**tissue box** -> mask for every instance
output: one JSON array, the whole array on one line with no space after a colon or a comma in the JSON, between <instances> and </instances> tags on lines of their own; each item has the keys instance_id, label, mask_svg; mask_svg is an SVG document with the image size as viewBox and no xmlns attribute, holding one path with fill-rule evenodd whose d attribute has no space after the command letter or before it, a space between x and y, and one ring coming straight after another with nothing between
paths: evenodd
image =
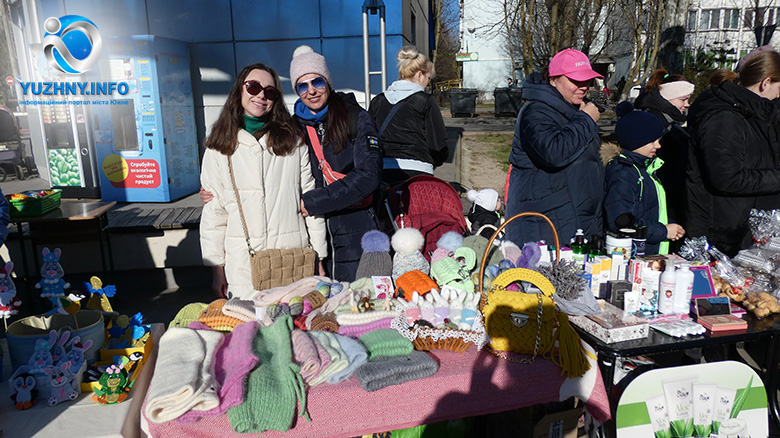
<instances>
[{"instance_id":1,"label":"tissue box","mask_svg":"<svg viewBox=\"0 0 780 438\"><path fill-rule=\"evenodd\" d=\"M592 334L597 338L606 343L612 343L646 338L649 333L649 323L645 318L633 315L603 300L597 300L602 309L602 313L584 316L569 316L570 322Z\"/></svg>"}]
</instances>

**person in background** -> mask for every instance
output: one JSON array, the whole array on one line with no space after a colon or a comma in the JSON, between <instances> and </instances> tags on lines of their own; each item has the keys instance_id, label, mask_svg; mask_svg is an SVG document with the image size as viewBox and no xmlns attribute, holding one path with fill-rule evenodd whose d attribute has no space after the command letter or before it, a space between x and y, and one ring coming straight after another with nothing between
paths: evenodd
<instances>
[{"instance_id":1,"label":"person in background","mask_svg":"<svg viewBox=\"0 0 780 438\"><path fill-rule=\"evenodd\" d=\"M621 95L624 91L625 86L627 81L625 76L622 76L620 80L616 83L617 91L616 96L617 94L617 98L620 98Z\"/></svg>"},{"instance_id":2,"label":"person in background","mask_svg":"<svg viewBox=\"0 0 780 438\"><path fill-rule=\"evenodd\" d=\"M676 74L670 74L664 69L658 69L650 77L643 91L637 98L634 105L637 109L646 111L654 115L664 124L664 134L660 141L661 148L657 152L658 157L663 160L664 164L658 171L657 175L667 193L667 203L670 220L684 224L685 197L685 176L690 136L686 129L686 110L690 107L689 100L695 88L694 84L686 80L683 76Z\"/></svg>"},{"instance_id":3,"label":"person in background","mask_svg":"<svg viewBox=\"0 0 780 438\"><path fill-rule=\"evenodd\" d=\"M500 211L503 205L498 193L495 189L487 188L478 191L473 189L467 192L467 198L472 202L472 206L467 216L471 225L471 235L479 234L489 239L501 224L501 216ZM481 230L482 226L489 226Z\"/></svg>"},{"instance_id":4,"label":"person in background","mask_svg":"<svg viewBox=\"0 0 780 438\"><path fill-rule=\"evenodd\" d=\"M513 78L507 78L507 87L510 88L514 88L514 84L515 85L512 79Z\"/></svg>"},{"instance_id":5,"label":"person in background","mask_svg":"<svg viewBox=\"0 0 780 438\"><path fill-rule=\"evenodd\" d=\"M580 228L588 236L602 233L602 212L604 169L599 153L600 141L597 122L600 114L596 105L583 101L594 78L602 76L591 68L587 55L574 49L565 49L553 57L546 72L530 74L523 83L522 94L527 103L523 106L517 120L509 160L511 164L506 200L506 216L510 218L521 212L537 212L546 215L556 227L561 241L569 242ZM520 246L527 242L543 240L549 243L553 242L552 232L546 222L534 217L510 223L506 228L508 239Z\"/></svg>"},{"instance_id":6,"label":"person in background","mask_svg":"<svg viewBox=\"0 0 780 438\"><path fill-rule=\"evenodd\" d=\"M385 92L378 95L372 99L368 111L379 130L379 136L384 152L382 180L386 186L392 187L413 176L422 175L433 175L434 169L444 163L449 155L446 130L441 112L433 96L425 92L434 71L433 63L413 46L405 46L399 50L397 56L400 79L392 83Z\"/></svg>"},{"instance_id":7,"label":"person in background","mask_svg":"<svg viewBox=\"0 0 780 438\"><path fill-rule=\"evenodd\" d=\"M326 218L331 257L325 267L328 276L339 281L354 281L359 261L362 254L361 239L365 233L378 228L378 218L372 206L380 181L382 169L382 151L371 115L359 106L353 94L345 94L334 91L325 58L307 46L300 46L295 50L290 65L290 78L294 90L299 97L294 106L294 115L308 145L312 170L316 183L316 188L304 194L301 200L301 210L306 215L322 216Z\"/></svg>"},{"instance_id":8,"label":"person in background","mask_svg":"<svg viewBox=\"0 0 780 438\"><path fill-rule=\"evenodd\" d=\"M723 75L724 81L703 91L691 106L688 117L689 130L691 138L687 171L687 202L685 227L690 237L706 236L711 244L730 257L751 244L752 237L749 231L747 220L751 209L780 209L780 156L777 127L774 119L776 100L780 94L780 54L774 51L760 51L745 62L738 74Z\"/></svg>"},{"instance_id":9,"label":"person in background","mask_svg":"<svg viewBox=\"0 0 780 438\"><path fill-rule=\"evenodd\" d=\"M201 185L212 199L203 208L200 224L200 245L204 264L213 268L212 287L219 296L250 299L254 294L247 243L256 251L273 248L301 248L311 245L321 259L327 257L325 222L323 218L311 216L304 218L300 210L301 196L316 189L308 153L297 126L283 103L279 77L273 69L259 63L247 66L240 71L229 93L225 104L206 141L201 173ZM242 215L248 232L246 237Z\"/></svg>"},{"instance_id":10,"label":"person in background","mask_svg":"<svg viewBox=\"0 0 780 438\"><path fill-rule=\"evenodd\" d=\"M607 163L604 188L604 213L606 229L617 232L620 227L615 221L624 214L634 216L634 226L647 227L645 254L669 254L669 241L676 241L684 235L684 229L676 223L669 223L666 210L666 194L663 186L655 176L655 172L664 163L655 155L662 146L660 142L665 131L661 120L647 112L634 110L630 102L623 102L615 109L619 117L615 131L622 152Z\"/></svg>"}]
</instances>

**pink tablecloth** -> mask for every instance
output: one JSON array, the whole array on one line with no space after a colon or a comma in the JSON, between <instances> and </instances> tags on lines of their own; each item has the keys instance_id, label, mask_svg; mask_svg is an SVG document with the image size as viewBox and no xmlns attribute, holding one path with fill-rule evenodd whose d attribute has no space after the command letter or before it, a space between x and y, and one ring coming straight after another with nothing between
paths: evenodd
<instances>
[{"instance_id":1,"label":"pink tablecloth","mask_svg":"<svg viewBox=\"0 0 780 438\"><path fill-rule=\"evenodd\" d=\"M518 364L494 357L485 351L479 352L472 346L466 353L461 354L437 349L429 353L440 363L440 370L433 376L372 392L365 392L354 377L337 385L322 384L308 389L308 410L312 419L311 424L301 417L297 419L293 429L285 433L271 431L261 434L238 434L231 429L226 415L188 424L181 424L175 421L160 424L148 423L148 431L153 438L187 438L210 437L229 438L264 437L350 437L454 419L500 412L536 404L564 400L570 396L576 396L586 402L586 407L596 420L602 422L611 417L602 378L594 360L591 371L579 379L565 379L561 374L561 369L549 360L538 359L532 364Z\"/></svg>"}]
</instances>

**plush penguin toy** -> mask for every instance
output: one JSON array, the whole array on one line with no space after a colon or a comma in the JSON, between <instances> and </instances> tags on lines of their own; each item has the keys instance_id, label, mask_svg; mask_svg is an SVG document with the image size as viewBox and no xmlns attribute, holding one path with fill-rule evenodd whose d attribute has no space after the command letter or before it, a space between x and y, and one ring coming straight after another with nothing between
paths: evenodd
<instances>
[{"instance_id":1,"label":"plush penguin toy","mask_svg":"<svg viewBox=\"0 0 780 438\"><path fill-rule=\"evenodd\" d=\"M22 410L29 409L33 404L37 396L36 383L36 378L32 374L26 373L22 373L17 376L10 382L14 392L11 396L11 398L17 410Z\"/></svg>"}]
</instances>

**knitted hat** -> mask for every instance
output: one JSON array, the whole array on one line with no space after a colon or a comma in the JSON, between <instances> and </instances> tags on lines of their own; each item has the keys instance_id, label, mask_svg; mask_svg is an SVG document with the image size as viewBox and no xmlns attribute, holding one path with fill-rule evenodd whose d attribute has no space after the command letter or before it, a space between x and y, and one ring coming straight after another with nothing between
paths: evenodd
<instances>
[{"instance_id":1,"label":"knitted hat","mask_svg":"<svg viewBox=\"0 0 780 438\"><path fill-rule=\"evenodd\" d=\"M695 84L682 80L680 81L675 81L662 84L659 87L660 94L665 100L670 101L674 99L690 96L693 92L695 88Z\"/></svg>"},{"instance_id":2,"label":"knitted hat","mask_svg":"<svg viewBox=\"0 0 780 438\"><path fill-rule=\"evenodd\" d=\"M326 367L322 369L318 376L312 379L310 384L315 385L324 382L333 375L345 369L349 364L347 356L341 349L333 333L324 331L311 331L310 335L329 353L332 362Z\"/></svg>"},{"instance_id":3,"label":"knitted hat","mask_svg":"<svg viewBox=\"0 0 780 438\"><path fill-rule=\"evenodd\" d=\"M510 260L514 264L522 256L523 252L516 244L508 240L501 241L501 248L504 255L504 258Z\"/></svg>"},{"instance_id":4,"label":"knitted hat","mask_svg":"<svg viewBox=\"0 0 780 438\"><path fill-rule=\"evenodd\" d=\"M174 318L169 324L169 328L176 327L187 328L191 322L198 320L201 314L208 306L208 304L202 303L190 303L181 308Z\"/></svg>"},{"instance_id":5,"label":"knitted hat","mask_svg":"<svg viewBox=\"0 0 780 438\"><path fill-rule=\"evenodd\" d=\"M369 356L369 361L380 356L402 356L410 354L414 347L411 341L405 338L398 332L392 329L382 329L369 332L359 338L360 342L365 346Z\"/></svg>"},{"instance_id":6,"label":"knitted hat","mask_svg":"<svg viewBox=\"0 0 780 438\"><path fill-rule=\"evenodd\" d=\"M246 322L255 320L255 309L254 304L252 301L237 299L239 298L231 298L226 302L222 308L222 312L227 316L239 319Z\"/></svg>"},{"instance_id":7,"label":"knitted hat","mask_svg":"<svg viewBox=\"0 0 780 438\"><path fill-rule=\"evenodd\" d=\"M476 205L478 205L488 211L494 211L497 209L498 201L498 191L488 188L477 191L472 189L467 192L468 199Z\"/></svg>"},{"instance_id":8,"label":"knitted hat","mask_svg":"<svg viewBox=\"0 0 780 438\"><path fill-rule=\"evenodd\" d=\"M472 235L464 238L462 246L472 248L477 256L477 260L481 260L482 258L488 243L488 239L479 235ZM499 247L493 244L493 248L490 250L487 265L497 265L503 257L503 255Z\"/></svg>"},{"instance_id":9,"label":"knitted hat","mask_svg":"<svg viewBox=\"0 0 780 438\"><path fill-rule=\"evenodd\" d=\"M227 300L223 298L224 299L218 299L209 304L207 308L206 307L197 320L201 322L213 329L218 331L229 332L238 325L244 322L242 320L228 316L223 313L222 309Z\"/></svg>"},{"instance_id":10,"label":"knitted hat","mask_svg":"<svg viewBox=\"0 0 780 438\"><path fill-rule=\"evenodd\" d=\"M431 271L431 275L438 284L440 286L447 284L453 281L463 280L463 276L461 274L461 266L458 262L451 258L445 258L432 264Z\"/></svg>"},{"instance_id":11,"label":"knitted hat","mask_svg":"<svg viewBox=\"0 0 780 438\"><path fill-rule=\"evenodd\" d=\"M436 373L439 367L438 363L425 352L414 350L408 356L384 357L369 361L361 366L355 371L355 375L362 388L369 392L379 390L388 386L400 384L409 381L427 377Z\"/></svg>"},{"instance_id":12,"label":"knitted hat","mask_svg":"<svg viewBox=\"0 0 780 438\"><path fill-rule=\"evenodd\" d=\"M452 256L454 251L444 248L440 247L435 250L434 251L431 256L431 265L445 258L451 257Z\"/></svg>"},{"instance_id":13,"label":"knitted hat","mask_svg":"<svg viewBox=\"0 0 780 438\"><path fill-rule=\"evenodd\" d=\"M625 101L618 105L615 111L620 118L616 124L615 131L619 145L624 149L632 151L651 143L661 138L665 134L663 123L655 116L647 112L634 110L630 102Z\"/></svg>"},{"instance_id":14,"label":"knitted hat","mask_svg":"<svg viewBox=\"0 0 780 438\"><path fill-rule=\"evenodd\" d=\"M300 373L304 381L308 381L319 373L321 365L318 351L313 340L306 331L298 329L294 329L291 334L294 362L300 366Z\"/></svg>"},{"instance_id":15,"label":"knitted hat","mask_svg":"<svg viewBox=\"0 0 780 438\"><path fill-rule=\"evenodd\" d=\"M392 276L393 264L389 253L390 247L390 242L387 234L377 230L372 230L364 234L361 240L361 244L363 252L359 262L355 277L357 279L375 276Z\"/></svg>"},{"instance_id":16,"label":"knitted hat","mask_svg":"<svg viewBox=\"0 0 780 438\"><path fill-rule=\"evenodd\" d=\"M320 314L312 318L311 330L326 331L336 333L339 329L339 325L336 321L336 318L334 314L329 312L329 313Z\"/></svg>"},{"instance_id":17,"label":"knitted hat","mask_svg":"<svg viewBox=\"0 0 780 438\"><path fill-rule=\"evenodd\" d=\"M417 292L421 296L430 292L431 289L439 289L438 285L426 274L420 271L414 270L401 275L396 282L396 296L402 297L407 301L411 301L413 292ZM451 259L450 260L457 264L458 263Z\"/></svg>"},{"instance_id":18,"label":"knitted hat","mask_svg":"<svg viewBox=\"0 0 780 438\"><path fill-rule=\"evenodd\" d=\"M218 407L207 411L190 410L177 420L181 422L191 422L205 416L211 416L222 415L230 408L243 402L245 382L250 372L258 362L258 357L254 355L251 349L252 341L258 329L257 321L252 321L238 326L231 332L225 335L223 343L214 356L215 370L214 376L219 386L219 398L220 402ZM200 324L199 330L210 329L196 320L191 326Z\"/></svg>"},{"instance_id":19,"label":"knitted hat","mask_svg":"<svg viewBox=\"0 0 780 438\"><path fill-rule=\"evenodd\" d=\"M372 331L383 329L391 329L391 323L394 318L383 318L371 322L355 325L345 325L339 326L338 334L352 338L358 338L363 335ZM374 313L373 311L368 313Z\"/></svg>"},{"instance_id":20,"label":"knitted hat","mask_svg":"<svg viewBox=\"0 0 780 438\"><path fill-rule=\"evenodd\" d=\"M365 348L361 343L354 339L345 336L333 335L339 346L346 356L348 364L344 369L331 375L326 381L331 384L339 383L349 378L357 368L367 362L368 358Z\"/></svg>"},{"instance_id":21,"label":"knitted hat","mask_svg":"<svg viewBox=\"0 0 780 438\"><path fill-rule=\"evenodd\" d=\"M331 77L324 57L318 53L314 52L312 48L306 45L301 45L295 49L290 66L290 80L294 91L297 95L296 86L299 79L306 74L313 73L317 74L325 78L329 85L332 85Z\"/></svg>"},{"instance_id":22,"label":"knitted hat","mask_svg":"<svg viewBox=\"0 0 780 438\"><path fill-rule=\"evenodd\" d=\"M400 229L393 234L391 242L394 250L392 275L393 281L397 281L398 277L407 272L414 270L418 270L426 274L430 273L430 265L421 252L424 242L424 238L419 230L409 227Z\"/></svg>"},{"instance_id":23,"label":"knitted hat","mask_svg":"<svg viewBox=\"0 0 780 438\"><path fill-rule=\"evenodd\" d=\"M300 413L309 419L306 407L306 397L303 381L299 373L299 367L293 363L291 338L292 320L290 316L283 316L275 321L271 326L259 328L252 342L252 348L259 358L258 366L251 372L247 384L245 402L228 410L228 419L233 430L239 433L259 433L269 429L284 432L290 429L294 420L298 401L301 403Z\"/></svg>"},{"instance_id":24,"label":"knitted hat","mask_svg":"<svg viewBox=\"0 0 780 438\"><path fill-rule=\"evenodd\" d=\"M448 231L441 236L437 242L437 248L443 248L453 252L462 246L464 238L462 235L454 231Z\"/></svg>"}]
</instances>

